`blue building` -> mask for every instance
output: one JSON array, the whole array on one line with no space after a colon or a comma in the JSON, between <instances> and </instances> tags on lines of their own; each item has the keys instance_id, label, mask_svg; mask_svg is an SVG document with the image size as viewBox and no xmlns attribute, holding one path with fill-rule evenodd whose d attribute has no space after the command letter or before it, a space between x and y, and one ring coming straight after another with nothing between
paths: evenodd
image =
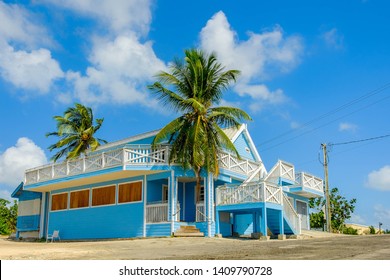
<instances>
[{"instance_id":1,"label":"blue building","mask_svg":"<svg viewBox=\"0 0 390 280\"><path fill-rule=\"evenodd\" d=\"M321 179L307 173L296 173L292 164L279 160L268 173L244 123L239 129L224 129L225 133L233 141L241 158L223 151L219 153L219 164L220 172L216 178L212 174L202 173L203 184L197 189L194 173L190 170L183 170L180 166L168 163L170 149L169 145L162 145L155 149L151 149L151 142L158 131L153 131L101 146L96 150L79 159L53 163L26 170L24 182L17 187L12 196L19 199L19 213L17 225L17 237L44 237L58 229L62 240L145 237L179 235L183 228L192 228L209 237L219 234L223 236L242 235L262 236L300 234L301 229L309 229L308 208L308 198L323 196L323 183Z\"/></svg>"}]
</instances>

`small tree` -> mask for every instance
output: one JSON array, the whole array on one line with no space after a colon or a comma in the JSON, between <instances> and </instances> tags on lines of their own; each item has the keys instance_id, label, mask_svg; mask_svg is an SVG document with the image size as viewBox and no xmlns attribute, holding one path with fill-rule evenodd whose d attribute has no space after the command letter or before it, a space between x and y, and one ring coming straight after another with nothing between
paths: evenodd
<instances>
[{"instance_id":1,"label":"small tree","mask_svg":"<svg viewBox=\"0 0 390 280\"><path fill-rule=\"evenodd\" d=\"M376 234L376 230L375 230L374 226L370 225L372 226L369 226L369 233L372 234Z\"/></svg>"},{"instance_id":2,"label":"small tree","mask_svg":"<svg viewBox=\"0 0 390 280\"><path fill-rule=\"evenodd\" d=\"M331 220L332 229L336 229L340 232L342 229L346 220L350 218L355 209L356 199L347 200L346 198L339 194L338 188L332 188L330 194ZM311 227L321 227L323 228L326 221L323 209L324 209L326 202L325 198L317 198L309 200L309 207L316 210L316 211L310 214L310 223Z\"/></svg>"},{"instance_id":3,"label":"small tree","mask_svg":"<svg viewBox=\"0 0 390 280\"><path fill-rule=\"evenodd\" d=\"M17 215L17 211L18 207L16 200L15 200L13 205L12 206L8 208L7 205L11 203L7 200L0 198L0 234L4 235L5 234L9 234L14 231L16 230Z\"/></svg>"}]
</instances>

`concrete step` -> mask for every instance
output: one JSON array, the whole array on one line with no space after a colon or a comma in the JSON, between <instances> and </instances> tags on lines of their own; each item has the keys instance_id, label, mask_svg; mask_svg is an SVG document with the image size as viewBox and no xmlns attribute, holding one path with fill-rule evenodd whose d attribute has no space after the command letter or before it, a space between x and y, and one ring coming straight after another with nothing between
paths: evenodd
<instances>
[{"instance_id":1,"label":"concrete step","mask_svg":"<svg viewBox=\"0 0 390 280\"><path fill-rule=\"evenodd\" d=\"M204 233L200 232L200 231L196 226L190 225L186 225L188 226L180 226L180 228L174 232L174 236L177 237L203 237L204 235Z\"/></svg>"},{"instance_id":2,"label":"concrete step","mask_svg":"<svg viewBox=\"0 0 390 280\"><path fill-rule=\"evenodd\" d=\"M175 232L174 235L176 237L204 237L204 233L200 232L185 233L183 232Z\"/></svg>"}]
</instances>

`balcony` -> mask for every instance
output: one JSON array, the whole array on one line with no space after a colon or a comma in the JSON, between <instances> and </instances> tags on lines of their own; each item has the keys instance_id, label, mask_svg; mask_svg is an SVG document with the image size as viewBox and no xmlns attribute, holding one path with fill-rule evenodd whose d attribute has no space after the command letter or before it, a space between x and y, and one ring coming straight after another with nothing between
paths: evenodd
<instances>
[{"instance_id":1,"label":"balcony","mask_svg":"<svg viewBox=\"0 0 390 280\"><path fill-rule=\"evenodd\" d=\"M296 185L290 187L290 192L309 198L320 197L324 195L323 186L323 180L313 175L303 172L300 173L296 174Z\"/></svg>"},{"instance_id":2,"label":"balcony","mask_svg":"<svg viewBox=\"0 0 390 280\"><path fill-rule=\"evenodd\" d=\"M282 205L282 191L281 187L275 185L264 183L256 183L258 182L237 186L227 186L229 185L218 187L216 190L216 206L229 205L244 204L248 203L265 202L277 204Z\"/></svg>"},{"instance_id":3,"label":"balcony","mask_svg":"<svg viewBox=\"0 0 390 280\"><path fill-rule=\"evenodd\" d=\"M170 148L167 144L159 147L160 148L152 149L151 145L127 145L120 148L93 153L81 158L50 164L26 170L25 175L25 185L29 185L76 175L85 174L97 171L110 169L116 167L121 167L124 171L132 168L143 169L141 168L150 169L151 167L166 166L169 164L169 158ZM218 156L220 168L245 176L250 176L258 169L261 163L254 162L244 159L240 159L228 153L220 152Z\"/></svg>"}]
</instances>

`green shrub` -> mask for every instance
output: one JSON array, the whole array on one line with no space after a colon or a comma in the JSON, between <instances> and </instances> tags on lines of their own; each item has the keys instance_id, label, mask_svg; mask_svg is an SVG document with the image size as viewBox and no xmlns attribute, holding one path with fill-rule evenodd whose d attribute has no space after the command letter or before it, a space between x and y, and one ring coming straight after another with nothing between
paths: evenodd
<instances>
[{"instance_id":1,"label":"green shrub","mask_svg":"<svg viewBox=\"0 0 390 280\"><path fill-rule=\"evenodd\" d=\"M345 227L342 229L342 233L345 234L354 235L358 235L358 230L351 227Z\"/></svg>"}]
</instances>

